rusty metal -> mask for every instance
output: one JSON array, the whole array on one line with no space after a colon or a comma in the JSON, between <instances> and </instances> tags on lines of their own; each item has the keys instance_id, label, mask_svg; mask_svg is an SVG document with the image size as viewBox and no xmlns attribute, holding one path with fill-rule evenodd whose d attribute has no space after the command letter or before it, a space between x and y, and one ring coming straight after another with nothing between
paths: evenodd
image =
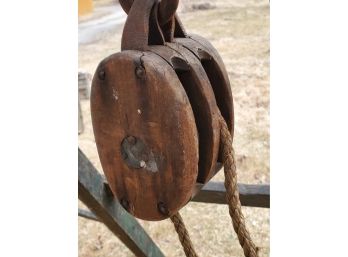
<instances>
[{"instance_id":1,"label":"rusty metal","mask_svg":"<svg viewBox=\"0 0 348 257\"><path fill-rule=\"evenodd\" d=\"M180 0L163 0L160 2L159 9L159 19L160 25L163 25L170 21L173 17L178 7L179 1Z\"/></svg>"},{"instance_id":2,"label":"rusty metal","mask_svg":"<svg viewBox=\"0 0 348 257\"><path fill-rule=\"evenodd\" d=\"M158 12L159 10L159 20L161 25L165 24L166 23L171 19L172 19L177 9L179 2L179 0L161 0L163 1L160 1ZM134 0L119 0L119 2L124 11L128 14L133 4Z\"/></svg>"}]
</instances>

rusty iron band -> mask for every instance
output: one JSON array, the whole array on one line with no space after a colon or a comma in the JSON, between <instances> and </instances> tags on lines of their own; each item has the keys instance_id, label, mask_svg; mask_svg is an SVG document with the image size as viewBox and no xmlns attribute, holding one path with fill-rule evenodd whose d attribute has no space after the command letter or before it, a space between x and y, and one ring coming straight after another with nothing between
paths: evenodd
<instances>
[{"instance_id":1,"label":"rusty iron band","mask_svg":"<svg viewBox=\"0 0 348 257\"><path fill-rule=\"evenodd\" d=\"M159 21L161 25L165 24L173 18L177 9L179 2L179 0L161 0L159 6ZM128 14L134 1L135 0L119 0L119 2L124 11Z\"/></svg>"}]
</instances>

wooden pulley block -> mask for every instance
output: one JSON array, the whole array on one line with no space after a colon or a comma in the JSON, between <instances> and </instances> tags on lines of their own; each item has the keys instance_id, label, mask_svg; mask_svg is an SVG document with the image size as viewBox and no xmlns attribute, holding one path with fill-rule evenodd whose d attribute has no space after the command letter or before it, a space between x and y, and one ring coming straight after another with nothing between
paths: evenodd
<instances>
[{"instance_id":1,"label":"wooden pulley block","mask_svg":"<svg viewBox=\"0 0 348 257\"><path fill-rule=\"evenodd\" d=\"M208 77L211 85L213 89L216 101L221 114L225 120L233 138L234 130L234 123L233 100L230 84L225 66L218 52L208 40L198 35L193 35L187 34L179 18L175 13L179 2L179 0L161 0L159 11L159 19L156 20L157 24L156 25L161 27L162 34L166 41L166 45L170 42L174 42L183 46L193 53L200 61L204 70ZM129 13L134 1L135 0L120 0L119 2L126 13ZM198 178L198 182L205 183L211 179L212 174L202 175L201 172ZM221 155L218 161L222 161Z\"/></svg>"},{"instance_id":2,"label":"wooden pulley block","mask_svg":"<svg viewBox=\"0 0 348 257\"><path fill-rule=\"evenodd\" d=\"M200 61L208 77L214 92L215 97L220 111L228 126L233 138L234 121L233 100L230 83L226 69L221 57L218 52L208 40L198 35L191 35L187 34L178 16L174 15L167 23L164 27L166 30L165 34L167 34L170 40L180 44L191 51Z\"/></svg>"},{"instance_id":3,"label":"wooden pulley block","mask_svg":"<svg viewBox=\"0 0 348 257\"><path fill-rule=\"evenodd\" d=\"M161 7L157 0L135 0L131 5L122 38L122 51L105 58L99 65L93 78L91 94L91 111L93 128L99 156L106 178L113 193L128 212L139 218L147 220L161 220L172 216L192 198L196 183L205 183L215 175L219 153L220 133L219 117L220 112L233 130L232 91L219 88L229 86L225 69L218 69L222 63L221 58L204 39L183 37L173 40L176 21L174 17L163 26L159 21L158 14ZM222 99L225 92L228 100ZM205 65L206 58L211 64Z\"/></svg>"}]
</instances>

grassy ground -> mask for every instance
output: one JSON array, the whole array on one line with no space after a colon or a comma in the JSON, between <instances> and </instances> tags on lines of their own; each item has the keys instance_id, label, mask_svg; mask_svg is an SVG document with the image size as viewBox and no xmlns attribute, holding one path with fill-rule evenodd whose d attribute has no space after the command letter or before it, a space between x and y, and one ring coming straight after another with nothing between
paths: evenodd
<instances>
[{"instance_id":1,"label":"grassy ground","mask_svg":"<svg viewBox=\"0 0 348 257\"><path fill-rule=\"evenodd\" d=\"M193 1L183 1L180 16L188 32L199 34L209 39L219 52L223 59L229 74L235 103L235 131L234 146L236 151L239 182L248 183L269 183L269 42L269 1L245 0L223 0L209 1L216 9L190 11L189 5L202 1ZM227 206L198 203L189 203L181 212L199 256L243 256L242 251L232 227ZM102 224L79 218L79 256L133 256L131 252ZM99 61L112 53L119 51L123 23L104 34L101 40L87 44L79 45L79 67L93 74ZM183 252L173 227L169 220L158 222L139 221L153 239L167 256L184 256ZM261 248L259 256L269 256L269 209L243 207L248 227L255 242ZM101 170L92 130L88 100L81 101L85 128L85 132L79 136L79 145L97 168ZM217 181L223 181L223 171L213 178ZM79 201L79 207L83 206Z\"/></svg>"}]
</instances>

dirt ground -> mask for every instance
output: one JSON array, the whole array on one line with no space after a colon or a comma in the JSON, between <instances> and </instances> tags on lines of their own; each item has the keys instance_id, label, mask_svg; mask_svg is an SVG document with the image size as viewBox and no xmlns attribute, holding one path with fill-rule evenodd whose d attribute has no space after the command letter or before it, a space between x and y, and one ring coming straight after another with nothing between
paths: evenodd
<instances>
[{"instance_id":1,"label":"dirt ground","mask_svg":"<svg viewBox=\"0 0 348 257\"><path fill-rule=\"evenodd\" d=\"M204 10L195 10L191 5L208 1L181 1L179 14L186 29L189 33L199 34L207 38L216 47L223 59L227 69L231 84L234 99L235 117L235 132L234 143L237 159L237 165L239 182L256 184L269 183L269 102L269 0L213 0L208 2L215 8ZM201 203L188 203L181 211L194 245L199 256L244 256L233 229L227 206ZM125 16L117 3L104 0L97 1L93 15L84 17L79 20L79 68L93 74L100 60L120 50L120 42ZM103 224L78 217L79 233L79 257L134 256ZM166 256L185 256L172 224L169 220L156 222L139 221ZM247 225L256 244L260 249L260 256L269 256L269 209L243 207ZM91 123L89 104L89 100L82 100L81 104L83 115L85 130L79 137L79 146L98 169L102 171L97 153ZM223 171L212 179L216 181L223 181ZM83 204L79 202L79 208L85 208ZM93 33L89 33L90 29L94 29Z\"/></svg>"}]
</instances>

